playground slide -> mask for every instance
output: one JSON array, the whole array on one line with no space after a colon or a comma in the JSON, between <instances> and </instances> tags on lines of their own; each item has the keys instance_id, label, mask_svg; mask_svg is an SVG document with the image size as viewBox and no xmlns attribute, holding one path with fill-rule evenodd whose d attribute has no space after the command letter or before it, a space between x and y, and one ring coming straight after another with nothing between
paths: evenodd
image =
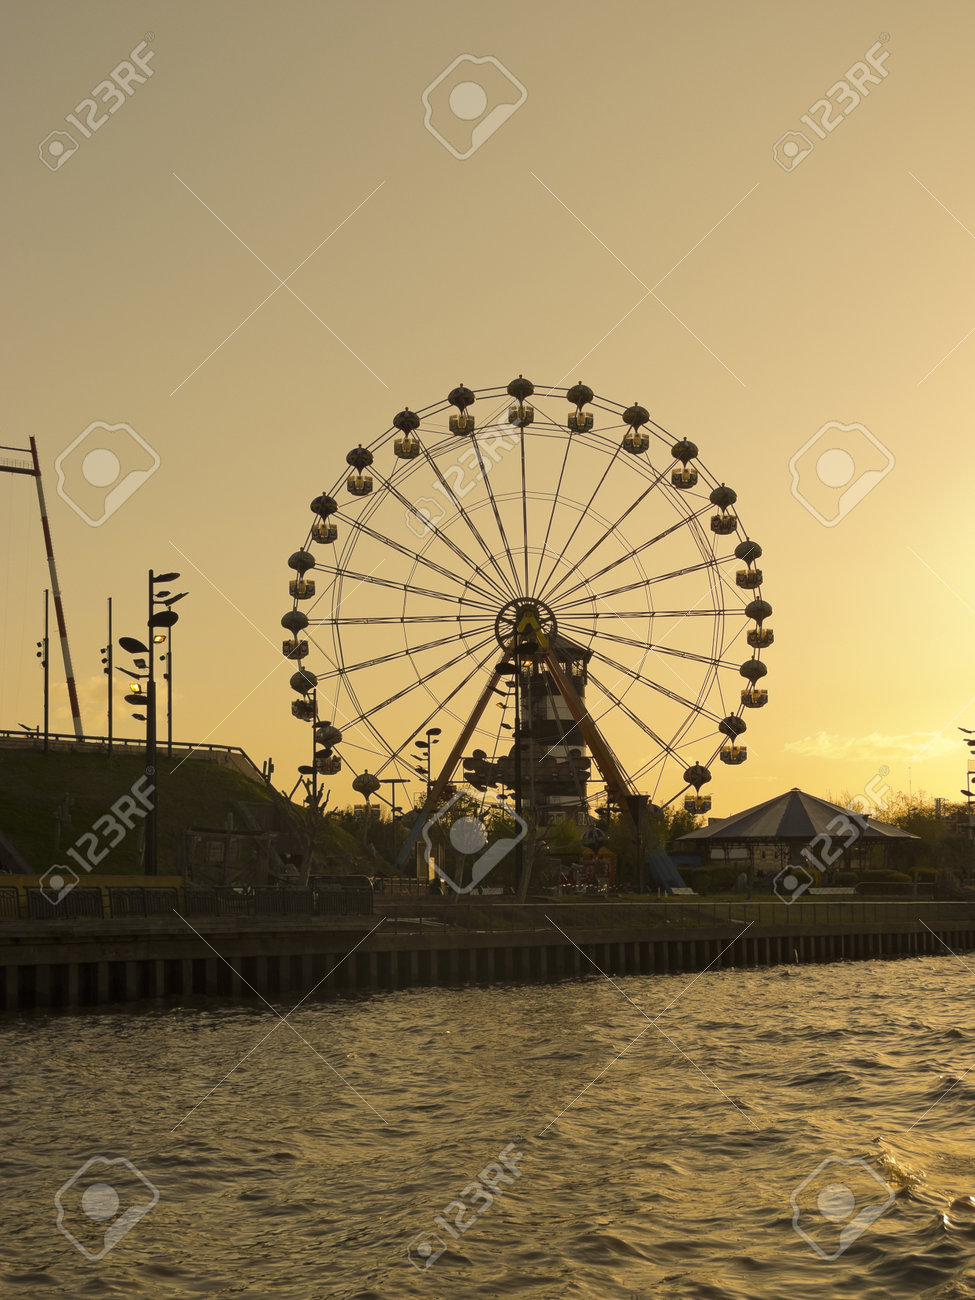
<instances>
[{"instance_id":1,"label":"playground slide","mask_svg":"<svg viewBox=\"0 0 975 1300\"><path fill-rule=\"evenodd\" d=\"M662 849L654 849L647 856L645 860L650 888L661 888L670 892L674 890L687 890L686 885L669 854Z\"/></svg>"}]
</instances>

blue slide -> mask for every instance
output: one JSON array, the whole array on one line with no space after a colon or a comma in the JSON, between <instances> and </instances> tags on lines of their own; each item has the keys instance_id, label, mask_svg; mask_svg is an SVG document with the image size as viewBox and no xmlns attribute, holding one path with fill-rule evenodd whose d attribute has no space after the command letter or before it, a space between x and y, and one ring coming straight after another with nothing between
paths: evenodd
<instances>
[{"instance_id":1,"label":"blue slide","mask_svg":"<svg viewBox=\"0 0 975 1300\"><path fill-rule=\"evenodd\" d=\"M649 851L644 860L644 871L649 874L649 883L654 887L662 888L668 892L677 889L688 889L671 857L664 849L656 848Z\"/></svg>"}]
</instances>

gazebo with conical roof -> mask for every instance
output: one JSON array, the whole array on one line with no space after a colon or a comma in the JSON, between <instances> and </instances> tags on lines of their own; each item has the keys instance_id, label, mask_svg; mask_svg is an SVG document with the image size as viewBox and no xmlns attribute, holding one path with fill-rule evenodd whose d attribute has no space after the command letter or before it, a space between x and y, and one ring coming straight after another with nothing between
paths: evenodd
<instances>
[{"instance_id":1,"label":"gazebo with conical roof","mask_svg":"<svg viewBox=\"0 0 975 1300\"><path fill-rule=\"evenodd\" d=\"M680 845L705 850L709 859L714 849L744 848L753 866L757 846L777 845L788 851L788 862L802 863L801 851L808 848L816 860L826 866L839 865L840 854L853 851L863 864L875 846L883 845L885 865L889 845L918 840L916 836L897 827L815 796L794 787L789 791L727 818L712 818L707 826L688 833L677 841Z\"/></svg>"}]
</instances>

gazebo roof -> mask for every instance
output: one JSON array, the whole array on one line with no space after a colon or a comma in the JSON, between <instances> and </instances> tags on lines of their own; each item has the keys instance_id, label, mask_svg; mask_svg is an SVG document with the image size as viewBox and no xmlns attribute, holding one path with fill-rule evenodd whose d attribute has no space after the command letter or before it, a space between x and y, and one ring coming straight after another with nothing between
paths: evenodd
<instances>
[{"instance_id":1,"label":"gazebo roof","mask_svg":"<svg viewBox=\"0 0 975 1300\"><path fill-rule=\"evenodd\" d=\"M918 837L897 827L870 817L864 818L841 806L802 791L796 787L786 793L727 818L712 819L711 824L680 837L679 843L690 842L807 841L822 833L829 835L838 833L835 824L831 832L828 827L837 817L845 815L864 823L859 838L875 842L916 840Z\"/></svg>"}]
</instances>

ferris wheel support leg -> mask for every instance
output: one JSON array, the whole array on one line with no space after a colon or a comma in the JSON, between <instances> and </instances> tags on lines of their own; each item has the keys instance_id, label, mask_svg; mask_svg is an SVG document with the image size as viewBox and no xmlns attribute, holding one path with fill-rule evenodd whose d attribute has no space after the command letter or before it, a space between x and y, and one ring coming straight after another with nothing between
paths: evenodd
<instances>
[{"instance_id":1,"label":"ferris wheel support leg","mask_svg":"<svg viewBox=\"0 0 975 1300\"><path fill-rule=\"evenodd\" d=\"M430 786L424 803L396 860L396 868L401 871L407 864L430 814L437 805L448 782L472 736L490 699L500 680L500 675L494 671L482 692L456 742L447 757L436 779Z\"/></svg>"}]
</instances>

